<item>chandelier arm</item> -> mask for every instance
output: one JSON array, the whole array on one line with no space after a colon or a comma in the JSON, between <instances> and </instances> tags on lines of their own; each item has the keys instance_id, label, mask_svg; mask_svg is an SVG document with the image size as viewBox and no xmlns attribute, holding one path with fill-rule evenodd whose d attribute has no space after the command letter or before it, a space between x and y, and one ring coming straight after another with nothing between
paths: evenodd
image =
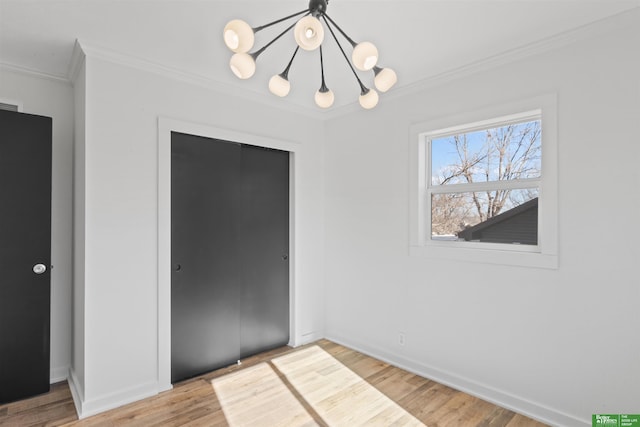
<instances>
[{"instance_id":1,"label":"chandelier arm","mask_svg":"<svg viewBox=\"0 0 640 427\"><path fill-rule=\"evenodd\" d=\"M323 17L323 18L327 18L324 20L328 19L339 31L346 40L354 47L358 44L346 34L335 22L330 16L325 13L324 12ZM328 22L326 26L329 26Z\"/></svg>"},{"instance_id":2,"label":"chandelier arm","mask_svg":"<svg viewBox=\"0 0 640 427\"><path fill-rule=\"evenodd\" d=\"M320 92L324 92L323 93L328 91L328 87L326 86L324 74L323 59L322 45L319 48L320 55L321 75L321 83Z\"/></svg>"},{"instance_id":3,"label":"chandelier arm","mask_svg":"<svg viewBox=\"0 0 640 427\"><path fill-rule=\"evenodd\" d=\"M323 15L322 17L327 25L327 27L332 35L344 57L346 61L354 75L361 89L361 94L363 95L369 92L369 89L366 87L364 85L360 79L348 58L345 52L337 38L331 26L325 17L327 15Z\"/></svg>"},{"instance_id":4,"label":"chandelier arm","mask_svg":"<svg viewBox=\"0 0 640 427\"><path fill-rule=\"evenodd\" d=\"M261 26L260 26L253 28L254 33L271 26L287 20L294 17L298 16L310 10L306 9L299 12L290 15L279 19Z\"/></svg>"},{"instance_id":5,"label":"chandelier arm","mask_svg":"<svg viewBox=\"0 0 640 427\"><path fill-rule=\"evenodd\" d=\"M285 69L280 75L282 77L286 79L288 79L288 75L289 71L294 59L298 52L299 48L299 45L295 50L288 64Z\"/></svg>"},{"instance_id":6,"label":"chandelier arm","mask_svg":"<svg viewBox=\"0 0 640 427\"><path fill-rule=\"evenodd\" d=\"M271 45L285 34L295 26L297 22L295 22L292 24L278 35L272 40L256 52L250 54L254 59L254 60ZM310 12L306 14L308 15Z\"/></svg>"}]
</instances>

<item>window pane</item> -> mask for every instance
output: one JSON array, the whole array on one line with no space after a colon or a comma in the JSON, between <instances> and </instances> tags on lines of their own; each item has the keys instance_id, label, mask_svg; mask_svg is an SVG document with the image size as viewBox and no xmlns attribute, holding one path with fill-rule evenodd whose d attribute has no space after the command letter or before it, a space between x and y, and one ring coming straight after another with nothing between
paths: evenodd
<instances>
[{"instance_id":1,"label":"window pane","mask_svg":"<svg viewBox=\"0 0 640 427\"><path fill-rule=\"evenodd\" d=\"M514 124L483 130L463 133L445 137L431 139L431 179L432 185L440 185L509 180L540 177L541 163L541 123L539 119L529 122Z\"/></svg>"},{"instance_id":2,"label":"window pane","mask_svg":"<svg viewBox=\"0 0 640 427\"><path fill-rule=\"evenodd\" d=\"M538 238L538 188L529 189L498 190L483 192L469 192L432 194L431 205L431 239L436 240L467 241L536 245Z\"/></svg>"}]
</instances>

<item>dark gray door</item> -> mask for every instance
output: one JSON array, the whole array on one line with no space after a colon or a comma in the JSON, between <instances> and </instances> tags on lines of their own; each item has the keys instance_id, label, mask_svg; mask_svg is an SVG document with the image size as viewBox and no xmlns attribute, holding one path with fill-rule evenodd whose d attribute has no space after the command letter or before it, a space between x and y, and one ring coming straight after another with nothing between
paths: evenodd
<instances>
[{"instance_id":1,"label":"dark gray door","mask_svg":"<svg viewBox=\"0 0 640 427\"><path fill-rule=\"evenodd\" d=\"M50 328L50 265L51 235L51 182L52 118L0 110L0 404L47 392L49 388Z\"/></svg>"},{"instance_id":2,"label":"dark gray door","mask_svg":"<svg viewBox=\"0 0 640 427\"><path fill-rule=\"evenodd\" d=\"M172 137L172 314L172 383L236 362L242 357L287 343L289 336L289 271L288 252L289 230L289 152L265 149L173 132Z\"/></svg>"},{"instance_id":3,"label":"dark gray door","mask_svg":"<svg viewBox=\"0 0 640 427\"><path fill-rule=\"evenodd\" d=\"M289 242L289 152L247 146L243 146L242 155L242 208L239 215L240 233L242 293L241 302L241 358L278 346L287 344L289 339L289 264L288 260Z\"/></svg>"}]
</instances>

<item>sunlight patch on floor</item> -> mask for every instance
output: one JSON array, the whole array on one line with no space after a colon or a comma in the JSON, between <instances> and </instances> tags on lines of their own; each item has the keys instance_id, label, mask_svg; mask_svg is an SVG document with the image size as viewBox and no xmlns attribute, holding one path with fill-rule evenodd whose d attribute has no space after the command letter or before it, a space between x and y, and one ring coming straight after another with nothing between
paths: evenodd
<instances>
[{"instance_id":1,"label":"sunlight patch on floor","mask_svg":"<svg viewBox=\"0 0 640 427\"><path fill-rule=\"evenodd\" d=\"M317 426L314 420L274 371L266 362L211 381L229 426L276 426L280 427Z\"/></svg>"},{"instance_id":2,"label":"sunlight patch on floor","mask_svg":"<svg viewBox=\"0 0 640 427\"><path fill-rule=\"evenodd\" d=\"M272 359L270 363L262 363L211 381L230 426L317 426L316 419L330 426L426 426L411 414L319 347L315 346Z\"/></svg>"},{"instance_id":3,"label":"sunlight patch on floor","mask_svg":"<svg viewBox=\"0 0 640 427\"><path fill-rule=\"evenodd\" d=\"M424 424L370 384L319 347L315 346L276 358L272 362L286 377L288 381L326 423L333 426L424 426Z\"/></svg>"}]
</instances>

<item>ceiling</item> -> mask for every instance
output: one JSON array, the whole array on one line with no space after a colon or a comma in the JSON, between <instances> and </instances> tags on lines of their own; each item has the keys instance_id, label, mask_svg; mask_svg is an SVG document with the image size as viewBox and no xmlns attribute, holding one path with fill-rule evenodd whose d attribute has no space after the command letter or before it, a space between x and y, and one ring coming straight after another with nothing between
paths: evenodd
<instances>
[{"instance_id":1,"label":"ceiling","mask_svg":"<svg viewBox=\"0 0 640 427\"><path fill-rule=\"evenodd\" d=\"M232 55L224 46L221 35L226 22L234 18L245 19L251 26L258 26L306 8L307 0L284 1L254 0L219 1L215 0L0 0L0 64L6 68L26 70L66 79L76 38L87 44L137 58L202 79L225 85L240 93L278 103L288 103L294 107L315 108L313 97L320 84L319 55L315 52L300 51L288 75L292 88L288 98L279 99L269 93L267 86L270 77L283 71L295 48L294 36L287 34L258 57L256 74L249 80L241 81L232 74L227 63ZM640 0L368 0L330 0L327 13L355 41L371 41L377 45L380 55L379 65L394 68L399 78L397 89L455 69L580 27L640 6ZM360 89L352 73L334 42L326 37L324 47L326 83L336 95L336 107L356 103ZM287 26L283 24L256 33L256 48L263 46ZM373 72L359 74L367 87L372 85ZM351 49L342 38L342 43L349 54Z\"/></svg>"}]
</instances>

